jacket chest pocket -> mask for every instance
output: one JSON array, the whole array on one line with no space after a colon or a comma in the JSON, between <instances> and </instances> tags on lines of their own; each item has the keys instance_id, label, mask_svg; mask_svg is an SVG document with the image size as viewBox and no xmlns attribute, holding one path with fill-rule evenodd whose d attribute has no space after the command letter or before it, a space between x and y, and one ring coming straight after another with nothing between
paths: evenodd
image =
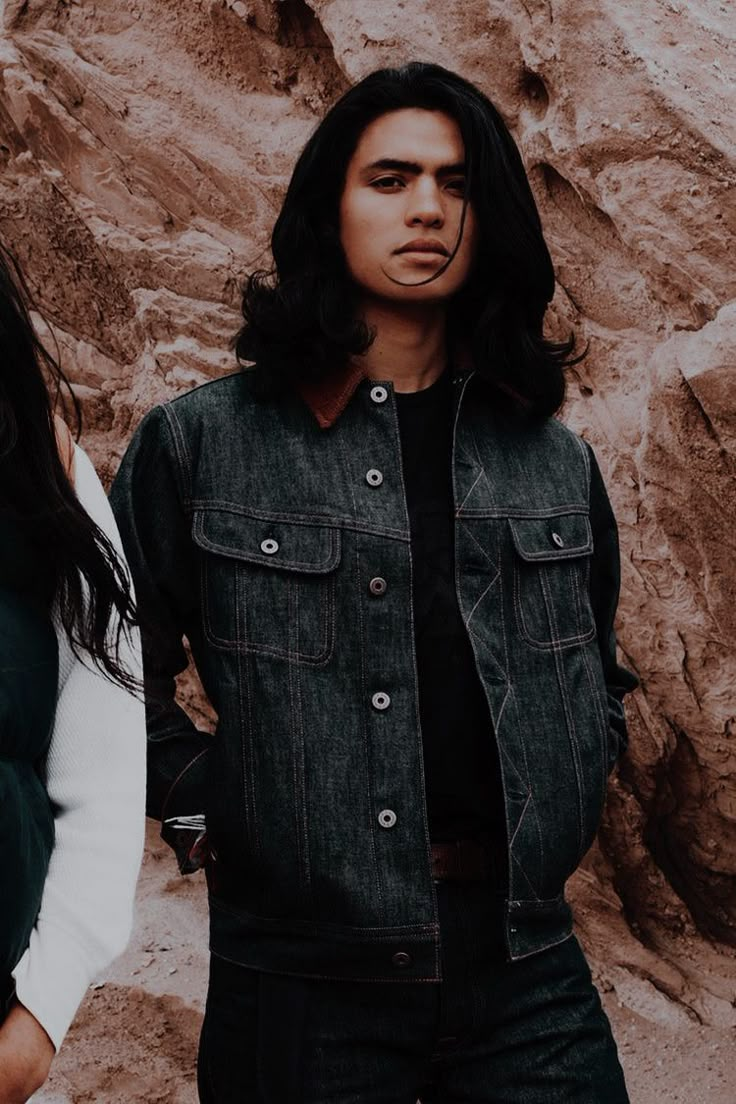
<instances>
[{"instance_id":1,"label":"jacket chest pocket","mask_svg":"<svg viewBox=\"0 0 736 1104\"><path fill-rule=\"evenodd\" d=\"M192 535L202 554L202 616L205 637L214 648L258 653L304 664L318 665L326 663L333 652L335 631L335 579L341 551L340 530L332 527L268 521L221 509L203 509L194 512Z\"/></svg>"},{"instance_id":2,"label":"jacket chest pocket","mask_svg":"<svg viewBox=\"0 0 736 1104\"><path fill-rule=\"evenodd\" d=\"M528 644L538 649L551 650L574 646L587 642L595 636L596 628L589 598L589 573L593 546L592 533L588 517L583 514L569 514L540 518L509 518L514 552L514 603L519 633Z\"/></svg>"}]
</instances>

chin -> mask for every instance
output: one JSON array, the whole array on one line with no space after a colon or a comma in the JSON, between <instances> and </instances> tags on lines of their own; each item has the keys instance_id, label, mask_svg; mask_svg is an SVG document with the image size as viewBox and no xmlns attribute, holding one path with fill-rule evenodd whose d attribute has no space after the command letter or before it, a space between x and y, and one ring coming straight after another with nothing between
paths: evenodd
<instances>
[{"instance_id":1,"label":"chin","mask_svg":"<svg viewBox=\"0 0 736 1104\"><path fill-rule=\"evenodd\" d=\"M391 284L387 289L383 289L381 297L394 303L435 304L441 304L450 300L457 290L454 286L450 288L441 285L441 281L437 280L434 284L427 284L420 286L407 286L401 287Z\"/></svg>"}]
</instances>

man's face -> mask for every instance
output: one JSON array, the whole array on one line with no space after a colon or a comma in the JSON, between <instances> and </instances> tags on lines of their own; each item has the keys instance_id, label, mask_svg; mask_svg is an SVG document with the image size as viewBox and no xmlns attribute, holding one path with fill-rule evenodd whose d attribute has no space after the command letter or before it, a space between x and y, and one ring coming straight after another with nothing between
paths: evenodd
<instances>
[{"instance_id":1,"label":"man's face","mask_svg":"<svg viewBox=\"0 0 736 1104\"><path fill-rule=\"evenodd\" d=\"M445 301L464 285L472 265L478 230L471 205L467 206L461 242L456 254L443 273L428 283L421 283L439 271L455 248L460 230L465 182L463 141L456 122L444 113L419 109L401 109L381 116L365 129L348 167L340 207L340 237L350 273L362 291L372 297L397 302L428 303Z\"/></svg>"}]
</instances>

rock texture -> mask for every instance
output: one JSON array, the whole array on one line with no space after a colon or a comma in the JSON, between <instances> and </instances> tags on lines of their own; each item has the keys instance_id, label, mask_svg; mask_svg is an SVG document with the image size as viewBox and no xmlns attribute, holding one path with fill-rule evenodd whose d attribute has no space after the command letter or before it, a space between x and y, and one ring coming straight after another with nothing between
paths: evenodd
<instances>
[{"instance_id":1,"label":"rock texture","mask_svg":"<svg viewBox=\"0 0 736 1104\"><path fill-rule=\"evenodd\" d=\"M571 372L567 416L597 447L619 518L624 559L619 639L643 684L630 706L632 751L613 783L600 843L573 886L580 924L603 985L656 1018L683 1015L724 1026L736 1024L736 577L734 566L736 411L733 404L736 295L732 258L736 216L736 19L730 0L517 0L473 0L451 5L432 0L193 0L184 6L172 0L4 0L0 37L0 234L19 254L85 412L85 441L104 477L112 475L131 430L152 403L231 369L238 286L245 270L268 263L268 235L295 157L324 106L370 69L414 57L441 61L473 79L495 100L517 135L537 196L561 285L549 319L554 330L574 328L589 345L588 358Z\"/></svg>"}]
</instances>

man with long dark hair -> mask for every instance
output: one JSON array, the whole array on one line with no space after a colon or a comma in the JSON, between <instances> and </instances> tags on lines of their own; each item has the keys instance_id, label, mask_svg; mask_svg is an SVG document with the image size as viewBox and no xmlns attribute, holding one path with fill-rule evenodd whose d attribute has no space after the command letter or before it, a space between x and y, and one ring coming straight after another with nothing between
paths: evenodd
<instances>
[{"instance_id":1,"label":"man with long dark hair","mask_svg":"<svg viewBox=\"0 0 736 1104\"><path fill-rule=\"evenodd\" d=\"M188 827L205 859L211 906L211 976L198 1063L202 1101L422 1102L624 1102L627 1094L611 1033L572 928L563 887L595 837L609 771L627 741L621 698L634 679L617 664L613 621L620 585L616 528L592 449L555 420L574 343L554 344L542 332L555 277L519 152L496 109L477 88L439 66L415 64L370 74L332 107L299 157L272 239L274 271L249 276L237 354L249 367L153 410L138 428L115 484L114 503L147 621L157 627L144 647L150 702L149 806L189 870ZM219 722L214 738L198 731L174 701L174 678L186 665L185 635Z\"/></svg>"}]
</instances>

